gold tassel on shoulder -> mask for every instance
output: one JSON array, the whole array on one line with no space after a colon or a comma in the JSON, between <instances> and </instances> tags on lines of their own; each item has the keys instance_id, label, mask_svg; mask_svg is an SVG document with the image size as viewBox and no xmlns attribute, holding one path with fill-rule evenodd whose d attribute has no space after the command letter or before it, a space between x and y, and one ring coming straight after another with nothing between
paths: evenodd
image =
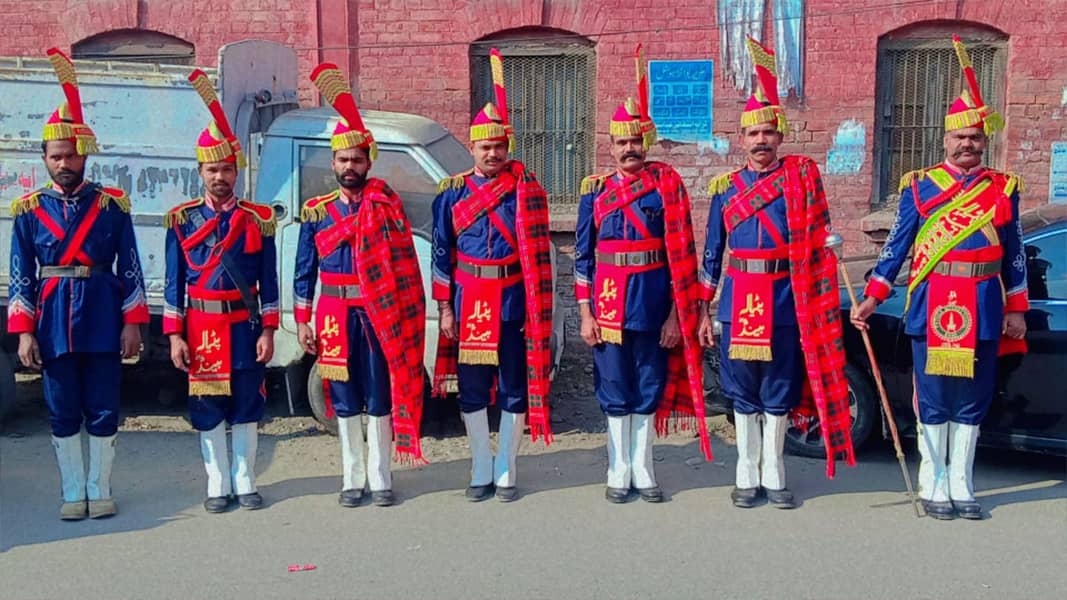
<instances>
[{"instance_id":1,"label":"gold tassel on shoulder","mask_svg":"<svg viewBox=\"0 0 1067 600\"><path fill-rule=\"evenodd\" d=\"M601 189L606 175L601 174L599 175L592 175L588 176L582 180L580 188L580 195L584 195L597 192Z\"/></svg>"},{"instance_id":2,"label":"gold tassel on shoulder","mask_svg":"<svg viewBox=\"0 0 1067 600\"><path fill-rule=\"evenodd\" d=\"M28 195L20 197L12 201L10 208L10 213L12 217L16 217L22 214L33 211L40 206L39 194L35 192Z\"/></svg>"},{"instance_id":3,"label":"gold tassel on shoulder","mask_svg":"<svg viewBox=\"0 0 1067 600\"><path fill-rule=\"evenodd\" d=\"M112 202L122 211L126 213L131 213L131 202L128 195L122 193L117 195L113 194L108 191L101 191L99 197L98 201L101 209L107 209Z\"/></svg>"},{"instance_id":4,"label":"gold tassel on shoulder","mask_svg":"<svg viewBox=\"0 0 1067 600\"><path fill-rule=\"evenodd\" d=\"M709 195L713 196L721 194L728 190L732 182L732 176L735 171L730 171L716 176L709 182L708 191Z\"/></svg>"},{"instance_id":5,"label":"gold tassel on shoulder","mask_svg":"<svg viewBox=\"0 0 1067 600\"><path fill-rule=\"evenodd\" d=\"M902 193L907 188L916 180L921 180L925 178L926 174L925 170L920 169L907 172L901 177L898 188L898 193Z\"/></svg>"},{"instance_id":6,"label":"gold tassel on shoulder","mask_svg":"<svg viewBox=\"0 0 1067 600\"><path fill-rule=\"evenodd\" d=\"M465 176L473 173L473 170L469 170L462 173L442 179L439 183L437 193L440 194L450 189L461 189L465 184Z\"/></svg>"},{"instance_id":7,"label":"gold tassel on shoulder","mask_svg":"<svg viewBox=\"0 0 1067 600\"><path fill-rule=\"evenodd\" d=\"M304 206L301 212L301 222L311 222L309 223L319 222L325 219L327 215L326 202L312 207L310 202Z\"/></svg>"}]
</instances>

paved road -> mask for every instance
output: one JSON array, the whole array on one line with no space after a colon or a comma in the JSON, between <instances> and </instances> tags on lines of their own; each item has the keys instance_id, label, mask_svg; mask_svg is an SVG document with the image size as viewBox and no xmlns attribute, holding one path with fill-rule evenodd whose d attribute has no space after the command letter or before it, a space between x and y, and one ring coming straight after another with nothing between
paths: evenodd
<instances>
[{"instance_id":1,"label":"paved road","mask_svg":"<svg viewBox=\"0 0 1067 600\"><path fill-rule=\"evenodd\" d=\"M193 432L122 432L113 485L122 512L110 520L67 523L58 521L58 475L44 422L0 436L0 596L10 600L70 598L196 599L239 595L250 598L852 598L1047 598L1067 588L1067 492L1064 460L1010 453L980 452L977 483L992 518L982 522L916 520L904 499L898 467L885 447L867 453L857 469L845 469L834 482L824 479L821 461L789 458L789 476L803 506L792 513L764 507L746 511L730 507L728 498L736 456L735 448L716 439L714 463L698 462L695 441L675 436L657 446L657 473L670 501L664 504L608 505L603 499L604 456L602 436L565 434L550 451L524 455L519 462L523 497L513 504L465 502L462 495L468 464L460 457L396 473L394 485L401 501L397 507L342 509L336 504L340 467L334 438L300 431L261 437L259 456L260 488L269 505L263 511L208 515L201 509L203 478ZM287 564L316 564L315 571L288 573Z\"/></svg>"}]
</instances>

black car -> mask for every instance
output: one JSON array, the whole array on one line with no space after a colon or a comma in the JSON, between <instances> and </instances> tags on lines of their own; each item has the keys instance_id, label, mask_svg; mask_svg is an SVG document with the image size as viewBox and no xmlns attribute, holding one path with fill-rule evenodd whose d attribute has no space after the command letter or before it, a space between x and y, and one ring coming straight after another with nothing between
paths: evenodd
<instances>
[{"instance_id":1,"label":"black car","mask_svg":"<svg viewBox=\"0 0 1067 600\"><path fill-rule=\"evenodd\" d=\"M1028 274L1030 309L1026 314L1028 354L1001 356L997 366L997 392L978 441L984 445L1067 456L1067 385L1059 377L1067 374L1067 205L1049 205L1023 213L1022 218ZM910 344L903 332L907 264L891 295L869 319L870 336L900 433L914 436L916 419L913 407L913 368ZM851 303L846 290L841 288L842 315L847 358L846 375L848 379L853 442L858 448L871 439L877 425L884 437L888 436L867 354L860 333L850 324L848 314ZM723 396L718 377L719 350L705 351L705 402L710 414L732 414L729 400ZM790 453L815 457L825 456L820 430L816 424L805 431L791 427L785 444ZM857 286L857 296L861 298L862 288Z\"/></svg>"}]
</instances>

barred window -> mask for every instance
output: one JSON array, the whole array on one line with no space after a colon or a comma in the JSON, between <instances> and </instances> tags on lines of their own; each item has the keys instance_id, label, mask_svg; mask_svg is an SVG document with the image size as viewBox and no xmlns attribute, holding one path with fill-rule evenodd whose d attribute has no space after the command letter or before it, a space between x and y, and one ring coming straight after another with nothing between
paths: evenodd
<instances>
[{"instance_id":1,"label":"barred window","mask_svg":"<svg viewBox=\"0 0 1067 600\"><path fill-rule=\"evenodd\" d=\"M558 41L534 41L526 30L519 39L500 39L472 44L470 53L472 84L471 115L476 114L488 102L495 102L489 59L489 50L495 46L502 54L510 120L515 129L516 145L514 156L535 173L548 194L553 229L572 228L577 216L580 181L594 170L595 162L595 50L585 39L568 38Z\"/></svg>"},{"instance_id":2,"label":"barred window","mask_svg":"<svg viewBox=\"0 0 1067 600\"><path fill-rule=\"evenodd\" d=\"M935 39L881 39L878 48L875 152L872 207L877 209L896 199L898 182L904 173L936 164L944 160L943 140L945 115L949 106L966 86L951 40L951 32L938 32ZM993 39L987 34L978 42L963 35L985 102L999 110L1004 96L1004 74L1006 67L1006 45L1003 40ZM984 157L985 165L998 167L997 138L993 137Z\"/></svg>"}]
</instances>

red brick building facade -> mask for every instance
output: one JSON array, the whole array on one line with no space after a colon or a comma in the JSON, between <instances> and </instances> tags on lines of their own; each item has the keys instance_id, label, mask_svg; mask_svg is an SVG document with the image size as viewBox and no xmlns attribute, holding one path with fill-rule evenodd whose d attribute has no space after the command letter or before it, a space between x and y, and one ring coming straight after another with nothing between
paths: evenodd
<instances>
[{"instance_id":1,"label":"red brick building facade","mask_svg":"<svg viewBox=\"0 0 1067 600\"><path fill-rule=\"evenodd\" d=\"M191 63L213 65L219 45L253 36L284 43L298 50L301 68L309 71L317 60L334 60L353 74L362 107L420 113L441 122L462 139L471 114L477 109L471 74L489 44L472 44L487 39L529 54L532 47L569 48L591 59L563 79L588 87L592 108L573 106L568 110L593 117L569 126L588 132L589 160L579 164L600 169L607 165L607 123L621 99L635 93L632 50L643 41L648 59L714 59L713 114L715 138L703 143L664 142L651 155L674 164L686 179L701 214L706 208L706 182L713 176L741 163L735 131L745 95L723 77L716 0L482 0L268 0L163 2L156 0L44 0L34 5L0 0L5 35L0 37L0 55L34 54L53 44L69 48L130 31L159 32L188 45ZM854 251L871 249L863 230L886 229L884 218L867 215L892 203L902 156L927 149L923 159L937 155L940 134L921 136L893 124L922 102L940 102L946 91L932 101L933 84L952 76L944 61L947 39L955 32L981 47L991 81L985 81L1008 123L989 156L993 164L1021 175L1026 183L1024 207L1048 203L1051 143L1067 139L1067 0L852 0L806 0L803 4L803 98L790 97L786 104L793 129L783 150L812 156L823 168L834 220ZM763 20L767 39L774 24L772 5L787 0L766 0ZM542 149L543 154L574 151L570 143ZM300 93L305 103L316 101L307 86Z\"/></svg>"}]
</instances>

